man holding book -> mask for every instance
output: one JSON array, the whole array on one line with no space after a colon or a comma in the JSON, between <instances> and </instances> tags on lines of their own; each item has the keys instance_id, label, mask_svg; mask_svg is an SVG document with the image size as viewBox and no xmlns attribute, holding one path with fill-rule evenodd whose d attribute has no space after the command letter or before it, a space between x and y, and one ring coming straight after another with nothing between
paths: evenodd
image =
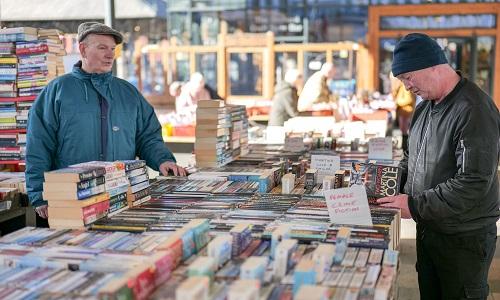
<instances>
[{"instance_id":1,"label":"man holding book","mask_svg":"<svg viewBox=\"0 0 500 300\"><path fill-rule=\"evenodd\" d=\"M78 29L78 37L81 60L73 68L72 73L64 75L50 82L39 95L31 109L28 125L26 163L26 182L28 194L31 203L41 217L47 218L47 205L42 196L44 172L83 162L99 160L103 161L128 160L138 157L145 160L148 166L166 175L170 172L175 175L186 176L185 169L177 165L174 156L164 143L161 134L161 127L152 107L132 84L111 75L116 45L124 41L121 33L103 24L95 22L81 23Z\"/></svg>"},{"instance_id":2,"label":"man holding book","mask_svg":"<svg viewBox=\"0 0 500 300\"><path fill-rule=\"evenodd\" d=\"M496 246L497 232L496 223L499 218L499 194L497 168L499 162L500 114L492 99L475 84L463 77L449 65L442 49L433 39L423 34L414 33L403 37L395 47L392 71L408 90L424 99L417 107L411 122L408 150L400 164L403 171L404 194L377 200L384 206L401 208L403 217L412 217L417 223L417 269L421 299L486 299L489 293L488 274Z\"/></svg>"}]
</instances>

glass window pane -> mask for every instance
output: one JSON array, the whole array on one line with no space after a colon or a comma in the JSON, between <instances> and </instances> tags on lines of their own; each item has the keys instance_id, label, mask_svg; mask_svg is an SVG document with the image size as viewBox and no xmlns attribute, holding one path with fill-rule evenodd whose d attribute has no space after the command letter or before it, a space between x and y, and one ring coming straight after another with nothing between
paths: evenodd
<instances>
[{"instance_id":1,"label":"glass window pane","mask_svg":"<svg viewBox=\"0 0 500 300\"><path fill-rule=\"evenodd\" d=\"M351 50L342 50L340 51L334 51L332 55L332 60L335 66L335 75L334 79L330 82L329 87L333 93L342 97L347 97L355 93L356 89L355 71L355 67L356 63L354 52Z\"/></svg>"},{"instance_id":2,"label":"glass window pane","mask_svg":"<svg viewBox=\"0 0 500 300\"><path fill-rule=\"evenodd\" d=\"M248 26L246 25L250 22L246 22L247 18L247 16L246 11L242 10L231 10L229 11L225 11L221 12L221 19L225 20L227 22L228 28L228 33L233 33L236 31L240 31L244 32L248 31Z\"/></svg>"},{"instance_id":3,"label":"glass window pane","mask_svg":"<svg viewBox=\"0 0 500 300\"><path fill-rule=\"evenodd\" d=\"M379 64L379 82L378 91L384 94L388 94L391 91L389 75L391 71L393 54L394 50L397 40L395 39L380 39L379 62L375 62Z\"/></svg>"},{"instance_id":4,"label":"glass window pane","mask_svg":"<svg viewBox=\"0 0 500 300\"><path fill-rule=\"evenodd\" d=\"M173 13L169 15L168 21L169 31L170 36L177 38L178 44L190 44L190 36L189 19L187 13Z\"/></svg>"},{"instance_id":5,"label":"glass window pane","mask_svg":"<svg viewBox=\"0 0 500 300\"><path fill-rule=\"evenodd\" d=\"M200 72L204 76L206 84L215 90L217 90L217 57L216 53L205 53L201 54L196 54L196 71Z\"/></svg>"},{"instance_id":6,"label":"glass window pane","mask_svg":"<svg viewBox=\"0 0 500 300\"><path fill-rule=\"evenodd\" d=\"M216 13L211 12L209 13L192 13L191 34L191 43L194 45L217 45L217 36L219 32L219 20Z\"/></svg>"},{"instance_id":7,"label":"glass window pane","mask_svg":"<svg viewBox=\"0 0 500 300\"><path fill-rule=\"evenodd\" d=\"M478 60L475 80L476 84L484 90L488 94L492 95L493 73L494 50L495 38L491 37L478 37L477 46L477 56Z\"/></svg>"},{"instance_id":8,"label":"glass window pane","mask_svg":"<svg viewBox=\"0 0 500 300\"><path fill-rule=\"evenodd\" d=\"M228 68L230 91L230 95L262 95L263 91L262 90L263 83L262 82L262 75L263 55L260 53L231 53Z\"/></svg>"},{"instance_id":9,"label":"glass window pane","mask_svg":"<svg viewBox=\"0 0 500 300\"><path fill-rule=\"evenodd\" d=\"M304 79L306 80L313 74L321 69L321 67L326 61L326 53L324 52L304 52L304 71L303 69Z\"/></svg>"},{"instance_id":10,"label":"glass window pane","mask_svg":"<svg viewBox=\"0 0 500 300\"><path fill-rule=\"evenodd\" d=\"M164 94L165 82L164 70L162 61L161 57L161 53L143 53L141 58L142 70L143 71L142 78L142 93L149 95L160 95Z\"/></svg>"},{"instance_id":11,"label":"glass window pane","mask_svg":"<svg viewBox=\"0 0 500 300\"><path fill-rule=\"evenodd\" d=\"M179 52L175 54L176 69L175 67L174 75L175 81L179 81L183 82L188 81L190 76L189 57L188 53L185 53Z\"/></svg>"},{"instance_id":12,"label":"glass window pane","mask_svg":"<svg viewBox=\"0 0 500 300\"><path fill-rule=\"evenodd\" d=\"M286 72L291 69L298 69L297 56L298 56L296 52L277 52L275 56L275 60L276 68L275 72L276 76L276 83L280 83L284 78Z\"/></svg>"}]
</instances>

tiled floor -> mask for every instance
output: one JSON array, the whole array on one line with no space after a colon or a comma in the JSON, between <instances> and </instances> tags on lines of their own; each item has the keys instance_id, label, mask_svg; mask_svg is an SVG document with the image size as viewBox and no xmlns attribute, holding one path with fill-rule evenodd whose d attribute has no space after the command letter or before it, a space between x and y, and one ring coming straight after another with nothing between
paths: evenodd
<instances>
[{"instance_id":1,"label":"tiled floor","mask_svg":"<svg viewBox=\"0 0 500 300\"><path fill-rule=\"evenodd\" d=\"M417 274L415 270L416 255L415 240L415 223L409 220L404 220L402 223L402 236L400 252L400 268L398 280L399 280L399 295L398 299L405 300L415 300L420 299L419 295L417 278ZM500 300L500 251L498 250L500 247L500 238L497 242L497 250L491 266L489 275L490 295L489 300Z\"/></svg>"}]
</instances>

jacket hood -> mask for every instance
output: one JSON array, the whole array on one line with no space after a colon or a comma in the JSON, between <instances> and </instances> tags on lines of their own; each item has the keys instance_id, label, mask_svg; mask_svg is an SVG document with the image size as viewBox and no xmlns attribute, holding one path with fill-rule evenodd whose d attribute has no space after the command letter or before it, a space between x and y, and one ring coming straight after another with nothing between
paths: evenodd
<instances>
[{"instance_id":1,"label":"jacket hood","mask_svg":"<svg viewBox=\"0 0 500 300\"><path fill-rule=\"evenodd\" d=\"M105 99L106 97L106 90L108 91L111 98L113 97L112 91L109 85L113 77L112 72L100 73L102 74L94 73L89 73L85 72L82 68L82 62L78 61L73 67L72 71L72 75L81 80L82 80L83 90L85 97L85 101L88 102L88 90L87 83L94 87Z\"/></svg>"},{"instance_id":2,"label":"jacket hood","mask_svg":"<svg viewBox=\"0 0 500 300\"><path fill-rule=\"evenodd\" d=\"M112 78L112 72L100 73L89 73L85 72L82 68L82 63L83 62L79 61L73 66L72 73L73 75L78 78L84 80L91 80L94 82L109 83L109 82Z\"/></svg>"}]
</instances>

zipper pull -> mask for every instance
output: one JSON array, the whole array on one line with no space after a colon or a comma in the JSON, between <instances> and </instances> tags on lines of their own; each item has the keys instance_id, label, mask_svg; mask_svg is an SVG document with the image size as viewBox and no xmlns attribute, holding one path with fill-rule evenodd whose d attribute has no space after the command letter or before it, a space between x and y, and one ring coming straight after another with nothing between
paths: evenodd
<instances>
[{"instance_id":1,"label":"zipper pull","mask_svg":"<svg viewBox=\"0 0 500 300\"><path fill-rule=\"evenodd\" d=\"M461 167L462 173L465 173L465 169L466 153L466 148L464 142L464 141L462 138L460 141L460 145L463 150L462 155L462 165Z\"/></svg>"}]
</instances>

